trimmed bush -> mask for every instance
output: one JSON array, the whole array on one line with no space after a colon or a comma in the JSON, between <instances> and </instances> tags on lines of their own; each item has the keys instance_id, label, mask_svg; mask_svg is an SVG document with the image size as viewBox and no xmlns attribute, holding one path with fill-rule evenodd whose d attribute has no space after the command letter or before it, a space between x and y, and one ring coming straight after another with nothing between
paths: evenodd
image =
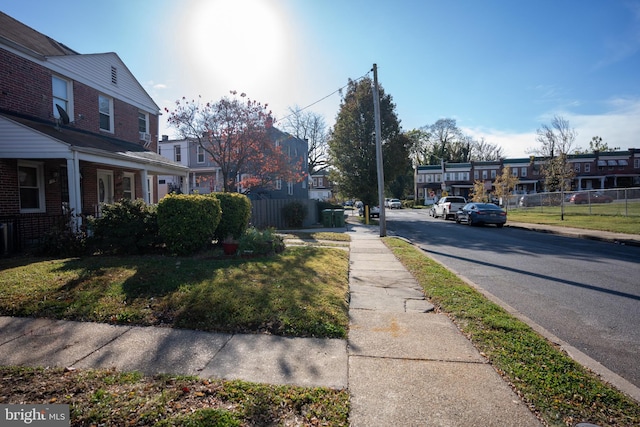
<instances>
[{"instance_id":1,"label":"trimmed bush","mask_svg":"<svg viewBox=\"0 0 640 427\"><path fill-rule=\"evenodd\" d=\"M248 228L251 215L251 200L246 196L239 193L212 193L207 197L214 197L219 200L222 213L221 218L214 235L219 243L230 236L234 239L240 239Z\"/></svg>"},{"instance_id":2,"label":"trimmed bush","mask_svg":"<svg viewBox=\"0 0 640 427\"><path fill-rule=\"evenodd\" d=\"M123 199L116 203L103 205L101 217L94 220L92 224L93 236L91 242L98 250L108 253L139 254L148 252L155 248L159 242L158 235L158 227L156 210L154 206L149 206L141 199L132 200Z\"/></svg>"},{"instance_id":3,"label":"trimmed bush","mask_svg":"<svg viewBox=\"0 0 640 427\"><path fill-rule=\"evenodd\" d=\"M189 255L203 249L211 243L216 229L221 219L221 213L220 202L217 198L200 195L178 195L172 194L163 198L158 205L157 212L158 217L159 235L166 244L169 251L179 255Z\"/></svg>"},{"instance_id":4,"label":"trimmed bush","mask_svg":"<svg viewBox=\"0 0 640 427\"><path fill-rule=\"evenodd\" d=\"M299 202L295 201L285 205L282 209L282 213L285 223L288 227L301 228L306 217L308 213L306 206Z\"/></svg>"},{"instance_id":5,"label":"trimmed bush","mask_svg":"<svg viewBox=\"0 0 640 427\"><path fill-rule=\"evenodd\" d=\"M280 253L284 251L285 247L284 241L282 237L276 234L274 228L268 228L261 231L253 227L249 227L239 241L239 252L244 255L271 255L275 253Z\"/></svg>"}]
</instances>

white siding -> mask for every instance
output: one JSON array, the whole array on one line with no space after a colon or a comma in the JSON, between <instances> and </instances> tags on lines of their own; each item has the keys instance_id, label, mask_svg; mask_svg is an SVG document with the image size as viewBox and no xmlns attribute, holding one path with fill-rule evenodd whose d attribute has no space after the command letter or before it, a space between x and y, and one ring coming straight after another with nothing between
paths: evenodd
<instances>
[{"instance_id":1,"label":"white siding","mask_svg":"<svg viewBox=\"0 0 640 427\"><path fill-rule=\"evenodd\" d=\"M4 117L0 117L0 158L15 158L30 159L53 158L66 158L70 159L72 155L68 144L54 140L47 136L8 119Z\"/></svg>"},{"instance_id":2,"label":"white siding","mask_svg":"<svg viewBox=\"0 0 640 427\"><path fill-rule=\"evenodd\" d=\"M94 88L110 96L127 102L143 110L154 114L158 114L159 108L122 61L116 53L106 53L102 54L72 55L49 57L43 65L65 76ZM117 68L117 85L112 84L112 67Z\"/></svg>"}]
</instances>

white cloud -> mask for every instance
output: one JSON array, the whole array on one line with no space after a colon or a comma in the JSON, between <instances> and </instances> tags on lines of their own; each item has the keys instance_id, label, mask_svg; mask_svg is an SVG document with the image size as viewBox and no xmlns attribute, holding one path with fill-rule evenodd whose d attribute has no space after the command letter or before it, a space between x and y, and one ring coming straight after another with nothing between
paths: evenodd
<instances>
[{"instance_id":1,"label":"white cloud","mask_svg":"<svg viewBox=\"0 0 640 427\"><path fill-rule=\"evenodd\" d=\"M598 114L579 114L567 111L559 111L544 113L539 118L540 124L549 123L556 114L568 120L570 126L576 130L577 136L574 148L587 149L593 136L600 136L607 145L611 148L619 147L622 151L630 148L640 148L640 99L626 98L615 98L608 101L606 110ZM484 138L487 142L501 146L506 157L513 158L528 157L531 150L536 148L540 145L536 140L536 129L521 132L486 128L467 128L461 127L462 132L476 139Z\"/></svg>"}]
</instances>

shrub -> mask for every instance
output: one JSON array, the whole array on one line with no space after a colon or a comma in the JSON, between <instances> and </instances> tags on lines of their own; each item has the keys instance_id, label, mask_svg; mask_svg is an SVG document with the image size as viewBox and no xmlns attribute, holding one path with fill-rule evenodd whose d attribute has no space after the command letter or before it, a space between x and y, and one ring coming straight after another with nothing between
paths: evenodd
<instances>
[{"instance_id":1,"label":"shrub","mask_svg":"<svg viewBox=\"0 0 640 427\"><path fill-rule=\"evenodd\" d=\"M289 227L299 228L302 227L304 220L307 216L308 212L306 206L299 202L295 201L287 204L282 208L282 213L285 224Z\"/></svg>"},{"instance_id":2,"label":"shrub","mask_svg":"<svg viewBox=\"0 0 640 427\"><path fill-rule=\"evenodd\" d=\"M158 205L157 212L158 217L159 235L166 244L169 251L176 254L183 255L191 254L203 249L212 241L215 231L220 221L221 215L220 202L217 198L199 195L172 195L163 198Z\"/></svg>"},{"instance_id":3,"label":"shrub","mask_svg":"<svg viewBox=\"0 0 640 427\"><path fill-rule=\"evenodd\" d=\"M214 197L219 200L222 213L219 223L215 231L214 237L220 242L230 236L234 239L238 239L244 234L248 227L251 216L251 202L247 196L239 193L212 193L207 197Z\"/></svg>"},{"instance_id":4,"label":"shrub","mask_svg":"<svg viewBox=\"0 0 640 427\"><path fill-rule=\"evenodd\" d=\"M103 205L101 217L93 220L92 225L93 235L92 242L98 250L111 253L121 253L130 254L147 252L156 247L159 242L157 216L155 207L149 206L141 199L133 200L123 199L117 203Z\"/></svg>"},{"instance_id":5,"label":"shrub","mask_svg":"<svg viewBox=\"0 0 640 427\"><path fill-rule=\"evenodd\" d=\"M61 218L44 234L41 242L37 249L38 253L44 255L69 256L77 256L84 255L87 251L87 235L85 230L77 228L75 224L76 215L71 212L69 212Z\"/></svg>"},{"instance_id":6,"label":"shrub","mask_svg":"<svg viewBox=\"0 0 640 427\"><path fill-rule=\"evenodd\" d=\"M275 233L275 229L269 228L261 231L254 227L249 227L239 241L239 252L242 254L265 255L270 255L276 253L280 253L284 251L285 247L283 238Z\"/></svg>"}]
</instances>

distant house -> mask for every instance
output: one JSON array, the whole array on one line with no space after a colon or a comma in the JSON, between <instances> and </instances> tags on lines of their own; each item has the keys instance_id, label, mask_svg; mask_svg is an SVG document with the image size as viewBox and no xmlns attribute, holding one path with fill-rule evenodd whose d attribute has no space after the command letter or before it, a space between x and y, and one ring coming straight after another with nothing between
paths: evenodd
<instances>
[{"instance_id":1,"label":"distant house","mask_svg":"<svg viewBox=\"0 0 640 427\"><path fill-rule=\"evenodd\" d=\"M547 159L533 157L505 159L489 162L450 163L446 162L439 165L420 165L415 170L416 197L432 200L445 191L452 195L468 196L476 181L484 182L487 191L493 191L493 183L505 167L509 167L512 175L519 180L513 193L520 194L538 193L546 191L545 179L542 171ZM567 161L572 167L574 175L571 181L571 190L586 190L627 188L640 186L640 150L631 148L625 151L603 152L596 152L588 154L575 154L567 156Z\"/></svg>"},{"instance_id":2,"label":"distant house","mask_svg":"<svg viewBox=\"0 0 640 427\"><path fill-rule=\"evenodd\" d=\"M180 163L188 167L188 175L185 187L189 193L205 194L223 191L222 175L219 166L213 162L205 150L194 141L182 139L173 140L163 136L159 143L159 153L167 158ZM268 199L306 199L310 196L306 178L301 182L285 182L278 180L268 188L253 188L247 192L248 197L253 200ZM307 141L292 136L274 127L268 127L269 137L273 143L282 147L284 152L293 164L301 161L302 167L300 173L306 176L308 169L307 155L308 145ZM160 182L165 182L166 192L183 185L182 176L162 176ZM245 192L245 190L239 187L237 192Z\"/></svg>"},{"instance_id":3,"label":"distant house","mask_svg":"<svg viewBox=\"0 0 640 427\"><path fill-rule=\"evenodd\" d=\"M142 87L116 53L81 54L0 12L0 175L2 184L0 199L0 253L38 241L46 231L66 213L72 212L80 223L83 215L100 215L101 205L123 199L141 198L150 203L158 202L157 175L187 176L187 168L156 153L158 133L159 108Z\"/></svg>"},{"instance_id":4,"label":"distant house","mask_svg":"<svg viewBox=\"0 0 640 427\"><path fill-rule=\"evenodd\" d=\"M312 173L310 183L311 183L311 187L309 191L309 197L316 200L323 201L328 201L334 197L333 190L333 186L329 179L329 172L326 170L322 170L317 172Z\"/></svg>"}]
</instances>

